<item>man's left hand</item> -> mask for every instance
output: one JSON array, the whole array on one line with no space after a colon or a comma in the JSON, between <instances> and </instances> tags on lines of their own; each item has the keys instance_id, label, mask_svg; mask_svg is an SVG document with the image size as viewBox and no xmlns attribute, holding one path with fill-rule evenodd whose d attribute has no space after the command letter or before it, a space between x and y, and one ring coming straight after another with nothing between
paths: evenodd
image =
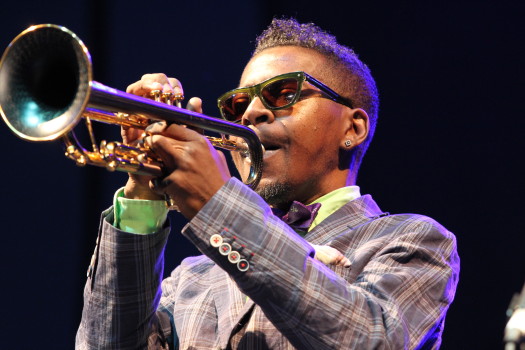
<instances>
[{"instance_id":1,"label":"man's left hand","mask_svg":"<svg viewBox=\"0 0 525 350\"><path fill-rule=\"evenodd\" d=\"M173 124L157 127L162 130L151 130L152 136L148 136L146 140L153 151L161 158L164 163L165 177L152 180L150 187L159 194L167 194L176 204L181 213L188 219L192 219L197 213L210 199L231 177L224 155L220 152L214 149L210 142L202 135L181 125Z\"/></svg>"}]
</instances>

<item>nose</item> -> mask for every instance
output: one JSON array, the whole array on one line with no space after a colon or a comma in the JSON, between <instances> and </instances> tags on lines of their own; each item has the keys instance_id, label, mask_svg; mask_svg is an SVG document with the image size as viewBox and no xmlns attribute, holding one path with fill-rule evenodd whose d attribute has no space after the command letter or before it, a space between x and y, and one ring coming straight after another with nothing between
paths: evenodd
<instances>
[{"instance_id":1,"label":"nose","mask_svg":"<svg viewBox=\"0 0 525 350\"><path fill-rule=\"evenodd\" d=\"M241 120L241 124L246 126L251 125L255 126L262 123L272 123L275 119L275 117L271 110L268 110L263 104L257 95L250 103L248 107L244 113Z\"/></svg>"}]
</instances>

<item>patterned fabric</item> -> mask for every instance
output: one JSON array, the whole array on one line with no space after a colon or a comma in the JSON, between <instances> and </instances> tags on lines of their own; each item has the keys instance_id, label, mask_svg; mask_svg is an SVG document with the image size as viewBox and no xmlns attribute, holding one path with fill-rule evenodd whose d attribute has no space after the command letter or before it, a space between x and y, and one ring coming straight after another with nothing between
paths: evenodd
<instances>
[{"instance_id":1,"label":"patterned fabric","mask_svg":"<svg viewBox=\"0 0 525 350\"><path fill-rule=\"evenodd\" d=\"M317 203L310 205L305 205L294 200L290 208L287 213L276 208L272 208L273 214L277 216L296 231L307 232L312 223L316 217L321 206L321 203Z\"/></svg>"},{"instance_id":2,"label":"patterned fabric","mask_svg":"<svg viewBox=\"0 0 525 350\"><path fill-rule=\"evenodd\" d=\"M330 216L302 238L274 215L262 199L237 180L232 179L206 205L182 231L204 255L185 259L162 284L162 296L159 287L162 274L163 250L167 237L167 229L152 235L134 235L117 230L111 224L111 212L104 213L99 240L85 291L85 305L76 343L77 349L169 349L289 349L435 349L439 347L446 312L454 296L459 270L459 262L454 235L428 217L413 214L387 215L381 212L370 196L363 196L350 202ZM311 244L328 245L342 252L351 262L351 268L324 265L313 258L314 252ZM217 235L250 264L245 273L209 239Z\"/></svg>"}]
</instances>

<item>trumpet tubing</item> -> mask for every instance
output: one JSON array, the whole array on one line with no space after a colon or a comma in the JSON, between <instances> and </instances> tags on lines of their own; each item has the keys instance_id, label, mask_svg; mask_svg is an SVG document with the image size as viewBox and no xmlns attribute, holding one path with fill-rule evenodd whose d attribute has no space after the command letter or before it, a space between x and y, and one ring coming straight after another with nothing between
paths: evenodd
<instances>
[{"instance_id":1,"label":"trumpet tubing","mask_svg":"<svg viewBox=\"0 0 525 350\"><path fill-rule=\"evenodd\" d=\"M143 129L158 121L181 124L218 133L223 137L207 137L214 147L240 152L251 161L250 173L245 183L253 189L258 185L262 172L263 147L255 133L246 127L180 108L180 96L156 96L157 101L126 93L106 86L93 80L90 54L80 39L67 28L50 24L44 24L30 27L17 36L6 49L0 61L0 112L5 123L20 138L31 141L47 141L62 138L66 149L66 156L80 165L92 165L104 167L111 171L115 170L155 176L161 176L163 172L162 160L146 147L128 145L118 142L102 142L98 146L91 125L91 121ZM72 130L82 118L85 122L91 139L91 152L80 145ZM230 140L223 135L230 135L242 139L239 143Z\"/></svg>"}]
</instances>

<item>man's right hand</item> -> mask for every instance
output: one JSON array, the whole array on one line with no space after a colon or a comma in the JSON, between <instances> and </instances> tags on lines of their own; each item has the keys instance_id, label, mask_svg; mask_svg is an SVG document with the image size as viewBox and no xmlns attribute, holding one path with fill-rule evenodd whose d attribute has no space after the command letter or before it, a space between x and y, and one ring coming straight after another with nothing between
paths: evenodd
<instances>
[{"instance_id":1,"label":"man's right hand","mask_svg":"<svg viewBox=\"0 0 525 350\"><path fill-rule=\"evenodd\" d=\"M138 81L128 86L125 92L151 99L151 91L158 90L164 93L170 93L183 95L182 85L177 79L168 77L164 74L160 73L154 74L146 74ZM150 186L150 182L153 178L149 176L129 174L129 178L124 189L124 194L126 198L135 199L162 200L165 198L151 190ZM123 127L121 133L124 143L129 144L135 144L141 137L145 130L129 127ZM198 113L202 113L202 101L198 98L192 98L189 102L187 108ZM159 122L152 125L147 129L149 133L153 134L162 132L166 126L166 122Z\"/></svg>"}]
</instances>

